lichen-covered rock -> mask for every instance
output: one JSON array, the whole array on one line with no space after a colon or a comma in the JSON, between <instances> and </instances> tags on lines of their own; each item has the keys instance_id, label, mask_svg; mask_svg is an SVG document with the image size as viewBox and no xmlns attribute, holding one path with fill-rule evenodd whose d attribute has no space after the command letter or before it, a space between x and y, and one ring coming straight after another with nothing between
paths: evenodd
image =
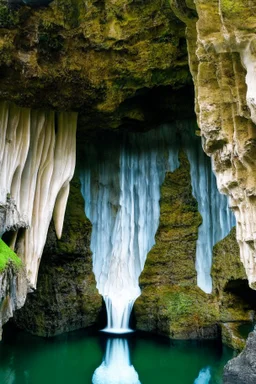
<instances>
[{"instance_id":1,"label":"lichen-covered rock","mask_svg":"<svg viewBox=\"0 0 256 384\"><path fill-rule=\"evenodd\" d=\"M233 359L228 362L224 369L223 384L254 384L256 381L256 330L249 335L244 351L237 357Z\"/></svg>"},{"instance_id":2,"label":"lichen-covered rock","mask_svg":"<svg viewBox=\"0 0 256 384\"><path fill-rule=\"evenodd\" d=\"M160 86L169 86L169 93L192 82L188 67L184 24L177 19L166 1L154 0L144 2L128 0L117 1L107 0L98 1L90 0L85 2L81 0L55 0L48 7L34 8L23 6L16 10L9 10L1 0L0 5L0 66L1 73L0 86L0 98L14 101L22 105L33 107L47 107L80 111L80 126L83 130L108 127L115 128L128 121L137 122L147 119L146 113L152 114L145 106L152 96L150 90ZM144 102L134 104L131 100L135 95L137 99L143 98ZM158 98L154 96L154 103L158 103Z\"/></svg>"},{"instance_id":3,"label":"lichen-covered rock","mask_svg":"<svg viewBox=\"0 0 256 384\"><path fill-rule=\"evenodd\" d=\"M15 313L15 321L18 326L40 336L51 336L65 332L93 325L97 323L102 304L101 296L97 292L95 280L92 270L92 264L91 253L89 248L91 228L90 222L86 219L83 208L84 202L80 192L80 184L76 178L71 185L71 191L67 207L64 225L62 240L58 240L52 225L50 229L39 272L37 289L34 293L29 294L25 305L21 310Z\"/></svg>"},{"instance_id":4,"label":"lichen-covered rock","mask_svg":"<svg viewBox=\"0 0 256 384\"><path fill-rule=\"evenodd\" d=\"M237 0L233 1L225 0L194 0L198 19L191 15L191 2L178 1L171 1L171 5L177 16L187 24L187 36L190 68L194 79L196 99L196 111L205 151L213 158L213 167L216 173L219 189L230 196L230 203L237 218L237 238L240 249L240 256L245 268L251 288L256 288L256 223L255 219L256 209L255 199L256 193L256 154L255 147L256 129L255 124L256 120L255 61L255 36L256 18L255 9L251 1Z\"/></svg>"}]
</instances>

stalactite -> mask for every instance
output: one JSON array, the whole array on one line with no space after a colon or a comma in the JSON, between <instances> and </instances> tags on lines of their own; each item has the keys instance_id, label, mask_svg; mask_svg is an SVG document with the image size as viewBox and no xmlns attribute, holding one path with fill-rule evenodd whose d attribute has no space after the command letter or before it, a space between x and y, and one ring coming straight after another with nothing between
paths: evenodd
<instances>
[{"instance_id":1,"label":"stalactite","mask_svg":"<svg viewBox=\"0 0 256 384\"><path fill-rule=\"evenodd\" d=\"M76 142L76 126L77 114L64 112L57 114L57 124L55 124L55 113L51 111L33 111L5 102L0 104L1 131L4 134L0 136L1 143L0 162L0 205L5 206L10 198L15 204L16 214L8 225L8 229L27 228L14 237L13 246L21 257L25 265L30 285L35 288L40 260L45 242L50 221L53 214L57 237L61 236L65 210L69 189L69 182L72 178L75 166Z\"/></svg>"}]
</instances>

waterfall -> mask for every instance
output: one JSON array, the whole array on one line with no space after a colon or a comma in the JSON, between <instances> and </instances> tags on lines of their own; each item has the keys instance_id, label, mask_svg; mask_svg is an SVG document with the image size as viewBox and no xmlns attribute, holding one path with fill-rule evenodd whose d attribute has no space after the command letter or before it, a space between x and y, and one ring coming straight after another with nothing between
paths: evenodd
<instances>
[{"instance_id":1,"label":"waterfall","mask_svg":"<svg viewBox=\"0 0 256 384\"><path fill-rule=\"evenodd\" d=\"M198 209L202 217L202 223L198 230L198 237L196 251L196 260L197 284L201 289L207 293L212 293L212 280L210 275L212 263L212 253L214 245L228 235L232 227L236 225L234 213L229 209L227 197L218 191L216 182L216 178L212 170L210 159L204 153L201 148L201 142L199 137L196 137L191 129L191 124L183 122L181 128L183 131L183 143L190 165L190 171L192 187L192 192L198 203Z\"/></svg>"},{"instance_id":2,"label":"waterfall","mask_svg":"<svg viewBox=\"0 0 256 384\"><path fill-rule=\"evenodd\" d=\"M95 371L93 375L92 384L140 384L139 377L130 360L130 356L128 342L126 339L117 338L115 339L108 339L107 342L106 352L102 363Z\"/></svg>"},{"instance_id":3,"label":"waterfall","mask_svg":"<svg viewBox=\"0 0 256 384\"><path fill-rule=\"evenodd\" d=\"M93 254L93 269L96 279L98 290L105 300L107 311L108 321L106 330L115 333L129 331L129 317L135 300L140 294L138 280L144 266L147 254L155 243L154 237L158 227L160 211L159 203L160 197L160 187L164 180L166 171L173 171L179 167L178 153L180 145L184 145L191 165L191 174L193 182L193 192L199 204L199 209L203 217L203 231L199 231L199 235L197 247L197 269L199 274L202 263L207 263L206 273L210 279L210 271L207 258L210 254L210 264L211 260L212 245L218 236L218 216L223 211L216 196L220 194L212 180L216 178L212 173L209 159L204 155L198 138L192 139L190 145L196 147L191 149L187 145L188 130L196 126L190 122L181 122L173 124L165 124L157 129L145 133L115 134L104 135L94 144L88 144L82 156L80 174L83 195L85 200L85 213L92 223L91 249ZM203 215L204 210L200 207L208 190L216 201L216 207L212 210L210 197L205 207L207 214ZM206 240L209 251L202 261L199 257ZM223 196L226 215L222 221L226 226L228 207L227 199ZM197 189L198 182L202 186ZM207 240L203 239L207 232ZM216 188L212 193L211 188ZM229 227L225 229L229 232Z\"/></svg>"}]
</instances>

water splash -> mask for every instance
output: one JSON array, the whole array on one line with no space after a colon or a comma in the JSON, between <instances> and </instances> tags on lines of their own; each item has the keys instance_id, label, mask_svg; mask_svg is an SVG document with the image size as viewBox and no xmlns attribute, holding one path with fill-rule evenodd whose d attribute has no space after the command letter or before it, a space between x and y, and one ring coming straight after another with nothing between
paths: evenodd
<instances>
[{"instance_id":1,"label":"water splash","mask_svg":"<svg viewBox=\"0 0 256 384\"><path fill-rule=\"evenodd\" d=\"M108 339L107 343L106 352L102 363L95 371L93 375L92 382L94 384L140 384L139 378L138 374L131 363L128 343L126 339L120 339L117 338L113 339Z\"/></svg>"}]
</instances>

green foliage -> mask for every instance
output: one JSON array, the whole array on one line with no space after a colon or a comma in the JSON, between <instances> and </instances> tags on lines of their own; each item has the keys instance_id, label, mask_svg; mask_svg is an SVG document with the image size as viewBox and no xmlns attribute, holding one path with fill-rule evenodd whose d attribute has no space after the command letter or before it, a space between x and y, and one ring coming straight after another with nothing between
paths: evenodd
<instances>
[{"instance_id":1,"label":"green foliage","mask_svg":"<svg viewBox=\"0 0 256 384\"><path fill-rule=\"evenodd\" d=\"M18 17L16 12L12 11L0 0L0 28L11 28L15 26L15 23L16 25L18 21Z\"/></svg>"},{"instance_id":2,"label":"green foliage","mask_svg":"<svg viewBox=\"0 0 256 384\"><path fill-rule=\"evenodd\" d=\"M0 241L0 272L2 272L6 267L9 263L11 263L17 268L21 267L22 263L20 258L16 255L16 253L9 248L4 242L1 238Z\"/></svg>"}]
</instances>

